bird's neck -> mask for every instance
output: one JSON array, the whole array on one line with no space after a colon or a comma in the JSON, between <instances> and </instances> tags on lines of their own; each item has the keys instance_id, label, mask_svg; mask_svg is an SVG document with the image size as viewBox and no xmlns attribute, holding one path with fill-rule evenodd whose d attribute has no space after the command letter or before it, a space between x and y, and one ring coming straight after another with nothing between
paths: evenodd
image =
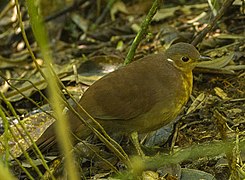
<instances>
[{"instance_id":1,"label":"bird's neck","mask_svg":"<svg viewBox=\"0 0 245 180\"><path fill-rule=\"evenodd\" d=\"M192 71L188 71L188 72L182 74L183 84L183 88L184 86L185 91L187 94L186 98L187 97L190 97L192 91L193 83L193 78Z\"/></svg>"}]
</instances>

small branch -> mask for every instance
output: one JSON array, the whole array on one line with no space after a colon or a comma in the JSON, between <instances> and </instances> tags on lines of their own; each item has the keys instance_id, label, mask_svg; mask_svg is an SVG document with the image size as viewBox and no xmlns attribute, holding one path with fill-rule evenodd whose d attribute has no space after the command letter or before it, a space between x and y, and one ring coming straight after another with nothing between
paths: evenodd
<instances>
[{"instance_id":1,"label":"small branch","mask_svg":"<svg viewBox=\"0 0 245 180\"><path fill-rule=\"evenodd\" d=\"M117 0L110 0L107 5L103 12L102 12L101 16L98 16L100 17L96 20L95 25L96 26L100 24L104 19L106 16L108 12L111 8L113 5Z\"/></svg>"},{"instance_id":2,"label":"small branch","mask_svg":"<svg viewBox=\"0 0 245 180\"><path fill-rule=\"evenodd\" d=\"M227 149L225 151L226 156L228 163L229 168L231 173L230 178L231 180L240 179L239 177L239 173L238 173L236 161L237 159L234 154L232 149L234 149L234 145L232 143L231 146ZM228 127L226 123L227 121L225 117L217 110L215 110L214 113L214 117L216 120L217 127L219 131L221 138L224 143L228 142L229 139L227 133Z\"/></svg>"},{"instance_id":3,"label":"small branch","mask_svg":"<svg viewBox=\"0 0 245 180\"><path fill-rule=\"evenodd\" d=\"M222 7L221 8L218 12L216 16L211 20L211 23L206 26L200 34L195 37L191 44L195 46L209 33L221 18L228 8L232 5L235 0L226 0Z\"/></svg>"},{"instance_id":4,"label":"small branch","mask_svg":"<svg viewBox=\"0 0 245 180\"><path fill-rule=\"evenodd\" d=\"M151 23L152 19L160 5L160 0L155 0L149 12L144 20L141 25L140 31L137 34L133 42L127 55L125 59L124 64L125 65L129 64L132 60L134 56L136 49L138 46L144 35L145 35L149 25Z\"/></svg>"}]
</instances>

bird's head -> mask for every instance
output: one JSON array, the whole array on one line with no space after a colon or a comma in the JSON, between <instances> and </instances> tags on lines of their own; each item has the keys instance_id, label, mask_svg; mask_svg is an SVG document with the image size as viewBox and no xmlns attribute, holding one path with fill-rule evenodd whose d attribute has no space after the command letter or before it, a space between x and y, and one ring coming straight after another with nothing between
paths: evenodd
<instances>
[{"instance_id":1,"label":"bird's head","mask_svg":"<svg viewBox=\"0 0 245 180\"><path fill-rule=\"evenodd\" d=\"M187 43L181 43L183 42L172 45L169 49L166 50L165 54L167 58L167 62L168 61L174 65L177 68L183 71L191 71L196 65L198 61L204 58L205 57L201 56L197 49L192 45Z\"/></svg>"}]
</instances>

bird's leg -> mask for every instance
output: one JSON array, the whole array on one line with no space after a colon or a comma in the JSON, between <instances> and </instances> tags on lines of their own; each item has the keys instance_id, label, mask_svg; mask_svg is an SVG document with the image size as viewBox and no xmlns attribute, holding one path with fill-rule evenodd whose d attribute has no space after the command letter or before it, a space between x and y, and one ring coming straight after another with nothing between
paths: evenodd
<instances>
[{"instance_id":1,"label":"bird's leg","mask_svg":"<svg viewBox=\"0 0 245 180\"><path fill-rule=\"evenodd\" d=\"M138 135L138 132L134 131L135 132L131 133L131 140L136 149L136 150L139 156L140 155L141 157L145 157L145 155L143 151L140 146Z\"/></svg>"}]
</instances>

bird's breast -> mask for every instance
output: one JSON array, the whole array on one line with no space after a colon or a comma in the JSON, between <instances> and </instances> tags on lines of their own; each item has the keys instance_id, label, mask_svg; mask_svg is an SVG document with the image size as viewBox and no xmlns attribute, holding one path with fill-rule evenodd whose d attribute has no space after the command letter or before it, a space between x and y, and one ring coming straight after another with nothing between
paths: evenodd
<instances>
[{"instance_id":1,"label":"bird's breast","mask_svg":"<svg viewBox=\"0 0 245 180\"><path fill-rule=\"evenodd\" d=\"M162 98L159 102L155 104L151 110L147 113L142 115L135 119L135 122L139 123L138 126L138 130L139 132L143 130L143 132L146 132L158 129L169 123L175 119L179 114L182 110L184 106L187 102L191 94L193 81L192 72L187 72L189 73L183 73L179 76L179 80L175 82L177 87L178 88L175 88L169 89L169 93L173 95L168 95L172 98L162 97Z\"/></svg>"},{"instance_id":2,"label":"bird's breast","mask_svg":"<svg viewBox=\"0 0 245 180\"><path fill-rule=\"evenodd\" d=\"M184 91L185 95L183 96L186 97L186 101L188 100L190 96L192 91L193 81L193 76L191 70L190 72L182 74L181 79L182 77L182 84Z\"/></svg>"}]
</instances>

